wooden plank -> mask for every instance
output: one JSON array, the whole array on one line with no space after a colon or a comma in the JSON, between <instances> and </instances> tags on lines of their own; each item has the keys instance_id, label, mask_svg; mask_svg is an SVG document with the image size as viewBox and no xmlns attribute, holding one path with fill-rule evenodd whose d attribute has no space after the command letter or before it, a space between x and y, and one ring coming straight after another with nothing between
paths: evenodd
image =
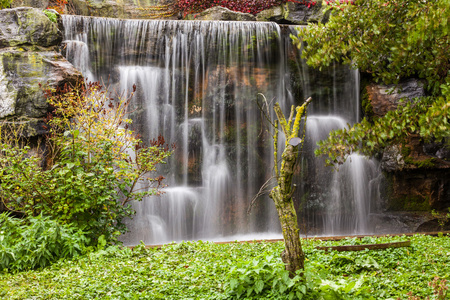
<instances>
[{"instance_id":1,"label":"wooden plank","mask_svg":"<svg viewBox=\"0 0 450 300\"><path fill-rule=\"evenodd\" d=\"M377 244L372 244L354 245L332 246L323 247L321 246L317 246L316 249L328 251L332 250L339 251L362 251L366 249L371 250L377 250L391 248L407 247L410 246L411 242L409 239L408 241L396 242Z\"/></svg>"}]
</instances>

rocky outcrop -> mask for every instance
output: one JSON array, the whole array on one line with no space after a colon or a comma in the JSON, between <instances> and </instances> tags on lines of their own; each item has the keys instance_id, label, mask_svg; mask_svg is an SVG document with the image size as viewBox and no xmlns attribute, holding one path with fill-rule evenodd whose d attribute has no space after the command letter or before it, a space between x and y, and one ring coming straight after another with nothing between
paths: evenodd
<instances>
[{"instance_id":1,"label":"rocky outcrop","mask_svg":"<svg viewBox=\"0 0 450 300\"><path fill-rule=\"evenodd\" d=\"M410 79L400 83L397 85L384 85L372 83L366 86L366 90L371 107L373 111L373 115L381 117L385 115L388 111L396 109L401 99L405 99L412 102L414 98L421 97L425 96L425 92L423 86L423 82L417 79Z\"/></svg>"},{"instance_id":2,"label":"rocky outcrop","mask_svg":"<svg viewBox=\"0 0 450 300\"><path fill-rule=\"evenodd\" d=\"M49 0L13 0L11 4L11 8L26 7L31 7L40 9L44 9L48 7L49 5Z\"/></svg>"},{"instance_id":3,"label":"rocky outcrop","mask_svg":"<svg viewBox=\"0 0 450 300\"><path fill-rule=\"evenodd\" d=\"M175 2L175 0L123 0L119 1L111 0L69 0L71 7L77 15L87 16L105 17L127 19L152 19L156 18L161 19L178 19L179 16L171 13L171 7Z\"/></svg>"},{"instance_id":4,"label":"rocky outcrop","mask_svg":"<svg viewBox=\"0 0 450 300\"><path fill-rule=\"evenodd\" d=\"M52 87L60 87L66 84L74 84L82 79L81 73L74 68L62 55L56 52L62 40L62 34L57 25L51 21L41 10L32 8L0 9L0 121L19 122L25 126L26 135L33 136L41 134L45 131L42 126L42 117L46 116L49 107L43 94L40 84L47 84Z\"/></svg>"},{"instance_id":5,"label":"rocky outcrop","mask_svg":"<svg viewBox=\"0 0 450 300\"><path fill-rule=\"evenodd\" d=\"M272 21L281 24L285 24L300 25L310 23L326 22L329 12L325 14L322 9L322 3L319 1L309 7L305 4L290 2L262 11L256 16L250 14L237 12L218 6L211 8L199 13L184 15L185 20L213 20L236 21ZM183 17L172 10L175 0L147 0L143 1L129 0L69 0L70 7L76 14L85 16L108 17L126 19L179 19ZM21 0L24 1L34 1L32 0Z\"/></svg>"},{"instance_id":6,"label":"rocky outcrop","mask_svg":"<svg viewBox=\"0 0 450 300\"><path fill-rule=\"evenodd\" d=\"M304 4L299 3L289 2L283 4L279 6L276 6L258 13L256 17L257 21L271 21L282 24L304 25L308 23L312 23L325 22L327 18L328 14L324 14L322 7L322 4L319 0L316 4L309 7Z\"/></svg>"},{"instance_id":7,"label":"rocky outcrop","mask_svg":"<svg viewBox=\"0 0 450 300\"><path fill-rule=\"evenodd\" d=\"M256 21L256 17L251 14L246 13L236 12L220 6L216 6L208 9L200 13L190 14L185 17L186 20L212 20L233 21Z\"/></svg>"}]
</instances>

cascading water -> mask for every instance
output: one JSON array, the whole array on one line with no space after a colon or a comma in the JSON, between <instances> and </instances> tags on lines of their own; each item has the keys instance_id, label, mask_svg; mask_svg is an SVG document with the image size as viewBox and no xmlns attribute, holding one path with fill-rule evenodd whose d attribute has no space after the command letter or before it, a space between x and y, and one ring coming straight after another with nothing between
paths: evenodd
<instances>
[{"instance_id":1,"label":"cascading water","mask_svg":"<svg viewBox=\"0 0 450 300\"><path fill-rule=\"evenodd\" d=\"M174 240L199 239L216 239L221 236L275 232L280 232L275 208L268 197L261 199L251 215L246 214L247 206L260 187L271 175L272 147L270 137L261 125L264 121L256 104L258 92L264 94L268 100L276 99L285 111L298 100L312 95L314 102L309 115L306 150L314 148L315 141L323 139L330 130L359 120L357 73L337 65L322 74L310 69L299 59L299 53L283 32L293 30L289 28L282 29L274 23L203 21L164 21L120 20L71 16L64 16L66 57L90 79L108 81L111 89L127 94L136 83L137 91L134 96L132 117L137 131L147 140L162 134L176 149L167 166L159 170L167 175L169 187L165 189L165 195L134 204L137 214L129 224L131 232L124 237L124 243L135 244L142 240L146 243L161 243ZM367 218L370 193L365 192L375 171L367 172L367 164L373 164L356 156L337 173L333 173L321 163L321 159L303 160L302 167L306 173L297 175L300 188L295 196L297 203L303 207L303 217L311 227L320 228L322 233L363 232L370 230ZM305 174L311 178L304 182Z\"/></svg>"}]
</instances>

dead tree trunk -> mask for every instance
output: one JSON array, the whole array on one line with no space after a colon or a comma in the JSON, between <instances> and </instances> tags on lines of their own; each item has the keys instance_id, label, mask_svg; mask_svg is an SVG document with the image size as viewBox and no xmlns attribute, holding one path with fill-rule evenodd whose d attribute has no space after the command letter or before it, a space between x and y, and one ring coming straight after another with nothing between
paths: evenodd
<instances>
[{"instance_id":1,"label":"dead tree trunk","mask_svg":"<svg viewBox=\"0 0 450 300\"><path fill-rule=\"evenodd\" d=\"M300 124L303 116L306 115L306 109L312 98L308 98L302 106L292 107L289 119L287 121L277 102L274 107L278 120L274 124L275 128L274 139L274 148L275 176L278 184L271 191L269 195L274 202L277 210L285 243L285 249L281 255L287 269L293 277L296 271L304 269L304 265L305 255L302 249L299 233L299 229L297 220L297 216L292 198L294 190L292 183L293 175L297 160L299 147L304 142L299 137ZM286 136L285 148L282 154L280 168L278 168L278 156L277 152L278 144L278 126L280 126ZM303 126L305 130L306 122ZM295 112L295 120L293 118Z\"/></svg>"}]
</instances>

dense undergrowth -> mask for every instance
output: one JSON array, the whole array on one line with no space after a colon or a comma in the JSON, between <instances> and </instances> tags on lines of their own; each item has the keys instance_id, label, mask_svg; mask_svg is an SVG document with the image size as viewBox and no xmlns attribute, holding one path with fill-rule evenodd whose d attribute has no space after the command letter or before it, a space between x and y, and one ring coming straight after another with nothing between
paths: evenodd
<instances>
[{"instance_id":1,"label":"dense undergrowth","mask_svg":"<svg viewBox=\"0 0 450 300\"><path fill-rule=\"evenodd\" d=\"M208 242L188 242L165 246L161 249L149 249L139 246L134 249L112 247L86 255L74 261L61 261L45 269L16 273L0 273L0 298L5 299L237 299L412 299L447 299L447 281L450 274L450 236L434 237L418 235L411 237L411 247L382 250L351 252L327 252L315 249L316 246L325 246L362 243L379 243L406 240L406 237L350 239L337 242L315 240L305 241L304 246L307 257L306 268L306 285L297 278L290 279L285 272L279 254L283 248L283 243L228 244L218 245Z\"/></svg>"}]
</instances>

